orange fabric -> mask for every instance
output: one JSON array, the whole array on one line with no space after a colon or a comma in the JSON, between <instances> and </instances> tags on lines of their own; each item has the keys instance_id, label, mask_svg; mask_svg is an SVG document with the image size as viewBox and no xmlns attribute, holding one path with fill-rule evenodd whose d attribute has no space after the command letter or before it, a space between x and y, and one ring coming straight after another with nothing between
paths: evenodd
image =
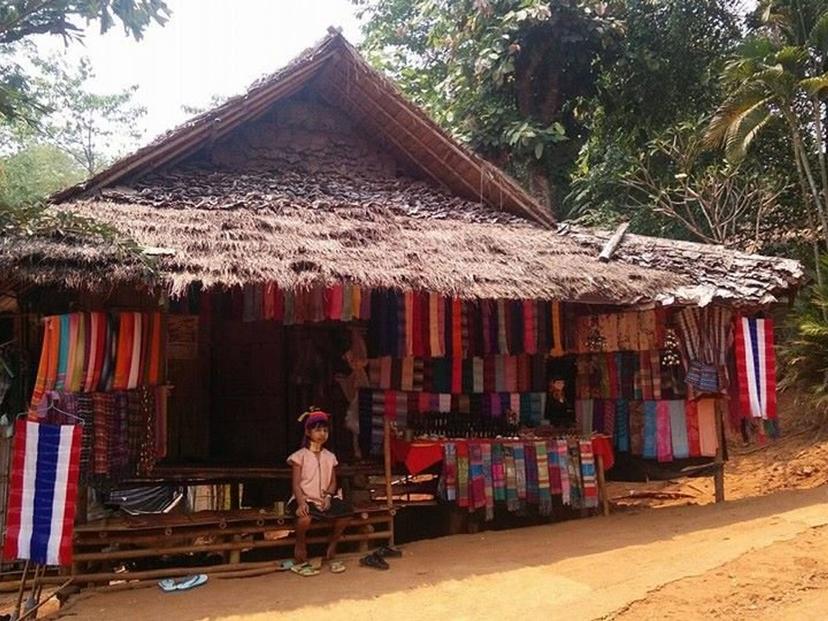
<instances>
[{"instance_id":1,"label":"orange fabric","mask_svg":"<svg viewBox=\"0 0 828 621\"><path fill-rule=\"evenodd\" d=\"M96 363L93 371L93 375L91 385L91 391L97 391L101 378L104 362L104 357L108 355L107 346L107 340L108 318L106 314L102 312L95 312L96 320L96 330L97 334L96 343L96 354L95 352Z\"/></svg>"},{"instance_id":2,"label":"orange fabric","mask_svg":"<svg viewBox=\"0 0 828 621\"><path fill-rule=\"evenodd\" d=\"M85 313L76 313L76 336L74 364L71 386L69 391L76 392L80 392L83 387L83 383L86 359L85 347L86 329L86 317Z\"/></svg>"},{"instance_id":3,"label":"orange fabric","mask_svg":"<svg viewBox=\"0 0 828 621\"><path fill-rule=\"evenodd\" d=\"M57 378L58 362L61 335L60 328L60 322L58 317L53 317L52 328L49 333L49 352L45 388L46 391L53 390ZM68 338L67 334L64 338Z\"/></svg>"},{"instance_id":4,"label":"orange fabric","mask_svg":"<svg viewBox=\"0 0 828 621\"><path fill-rule=\"evenodd\" d=\"M130 312L125 312L120 314L119 328L117 338L117 343L113 389L118 390L123 390L127 387L132 356L132 349L134 326L134 315Z\"/></svg>"},{"instance_id":5,"label":"orange fabric","mask_svg":"<svg viewBox=\"0 0 828 621\"><path fill-rule=\"evenodd\" d=\"M561 328L560 311L560 302L556 301L553 301L551 315L552 331L554 343L551 352L550 352L552 356L563 356L565 353L563 345L563 336Z\"/></svg>"},{"instance_id":6,"label":"orange fabric","mask_svg":"<svg viewBox=\"0 0 828 621\"><path fill-rule=\"evenodd\" d=\"M51 334L55 329L55 317L46 317L44 321L44 332L40 359L37 374L34 385L31 403L31 407L35 408L41 401L45 392L52 346L51 339ZM55 367L57 363L57 352L55 352Z\"/></svg>"}]
</instances>

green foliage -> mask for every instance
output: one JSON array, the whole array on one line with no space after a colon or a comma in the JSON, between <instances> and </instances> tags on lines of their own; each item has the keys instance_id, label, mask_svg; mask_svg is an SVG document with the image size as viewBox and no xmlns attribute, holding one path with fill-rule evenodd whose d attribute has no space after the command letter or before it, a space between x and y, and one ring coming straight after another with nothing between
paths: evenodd
<instances>
[{"instance_id":1,"label":"green foliage","mask_svg":"<svg viewBox=\"0 0 828 621\"><path fill-rule=\"evenodd\" d=\"M88 59L82 59L76 68L69 68L63 61L53 58L33 60L39 74L32 79L40 98L49 111L40 118L38 124L32 128L22 127L22 138L24 143L31 140L46 142L59 148L70 156L90 175L104 167L126 147L134 145L143 135L138 122L146 112L145 108L134 103L133 98L137 85L113 94L99 94L90 90L89 83L94 75Z\"/></svg>"},{"instance_id":2,"label":"green foliage","mask_svg":"<svg viewBox=\"0 0 828 621\"><path fill-rule=\"evenodd\" d=\"M14 154L0 159L0 204L12 208L18 208L42 201L52 193L82 180L84 172L71 157L53 145L35 143L27 146Z\"/></svg>"},{"instance_id":3,"label":"green foliage","mask_svg":"<svg viewBox=\"0 0 828 621\"><path fill-rule=\"evenodd\" d=\"M34 35L42 34L62 36L66 42L82 39L84 28L94 22L98 24L101 32L106 32L120 22L126 34L138 40L153 22L163 25L171 13L164 0L5 0L0 3L0 122L22 119L32 122L44 111L45 104L39 100L31 84L29 72L14 59L21 45Z\"/></svg>"},{"instance_id":4,"label":"green foliage","mask_svg":"<svg viewBox=\"0 0 828 621\"><path fill-rule=\"evenodd\" d=\"M673 237L688 235L680 225L640 207L630 196L630 188L623 182L636 170L650 143L666 133L680 131L681 124L694 122L718 104L721 92L718 75L728 54L740 41L739 17L732 0L702 0L691 2L680 0L626 0L622 17L626 26L617 61L600 73L596 95L581 107L589 112L585 122L589 130L589 138L579 155L565 204L565 215L592 222L596 213L614 212L621 218L630 220L634 231ZM669 170L651 170L655 178L669 178Z\"/></svg>"},{"instance_id":5,"label":"green foliage","mask_svg":"<svg viewBox=\"0 0 828 621\"><path fill-rule=\"evenodd\" d=\"M408 95L454 135L520 177L549 203L556 204L555 187L564 184L585 133L576 102L593 95L601 68L614 57L614 50L622 34L622 24L616 15L619 3L588 0L543 1L539 0L373 0L362 6L361 13L366 19L364 49L370 61L392 75Z\"/></svg>"},{"instance_id":6,"label":"green foliage","mask_svg":"<svg viewBox=\"0 0 828 621\"><path fill-rule=\"evenodd\" d=\"M788 333L787 338L779 339L780 368L784 371L780 385L781 390L795 390L797 399L803 406L801 418L822 423L828 422L828 284L815 284L812 289L809 296L799 301L790 316L786 328ZM823 274L828 272L828 257L823 257L821 261Z\"/></svg>"}]
</instances>

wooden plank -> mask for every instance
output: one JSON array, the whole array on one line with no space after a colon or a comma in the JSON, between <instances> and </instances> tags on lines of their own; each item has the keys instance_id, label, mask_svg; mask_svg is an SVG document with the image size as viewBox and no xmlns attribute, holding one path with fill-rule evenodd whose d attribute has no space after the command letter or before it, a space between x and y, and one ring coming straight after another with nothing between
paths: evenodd
<instances>
[{"instance_id":1,"label":"wooden plank","mask_svg":"<svg viewBox=\"0 0 828 621\"><path fill-rule=\"evenodd\" d=\"M599 255L598 259L602 262L608 262L611 258L614 252L621 242L629 226L629 222L624 222L618 226L613 234L604 246Z\"/></svg>"}]
</instances>

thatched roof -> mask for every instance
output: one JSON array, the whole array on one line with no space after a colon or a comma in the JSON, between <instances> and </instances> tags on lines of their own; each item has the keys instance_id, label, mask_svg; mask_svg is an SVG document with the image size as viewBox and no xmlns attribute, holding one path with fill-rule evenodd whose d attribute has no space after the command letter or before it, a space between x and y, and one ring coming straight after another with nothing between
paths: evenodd
<instances>
[{"instance_id":1,"label":"thatched roof","mask_svg":"<svg viewBox=\"0 0 828 621\"><path fill-rule=\"evenodd\" d=\"M420 181L318 174L312 178L295 173L235 173L191 169L147 178L133 187L105 190L98 199L75 202L63 208L98 219L131 234L142 244L159 250L162 271L175 295L197 280L207 287L273 281L288 289L346 281L368 286L424 289L467 298L548 298L624 304L656 300L695 301L713 297L749 305L773 302L797 285L803 275L798 262L743 254L701 244L628 236L607 264L597 261L606 234L563 227L557 231L453 197ZM27 279L46 284L58 281L77 287L99 287L132 280L137 276L136 267L122 262L108 249L68 242L33 240L16 248L14 262L28 264Z\"/></svg>"},{"instance_id":2,"label":"thatched roof","mask_svg":"<svg viewBox=\"0 0 828 621\"><path fill-rule=\"evenodd\" d=\"M157 169L179 162L201 149L206 142L217 142L244 124L260 118L277 102L293 95L309 85L314 85L320 94L360 123L364 131L382 140L386 147L437 184L445 187L458 196L483 201L489 205L541 223L553 223L552 215L505 173L455 141L420 109L405 98L389 80L370 66L341 34L331 28L329 35L278 71L254 83L246 93L192 119L87 180L56 195L54 199L59 202L87 195L102 188L131 181Z\"/></svg>"},{"instance_id":3,"label":"thatched roof","mask_svg":"<svg viewBox=\"0 0 828 621\"><path fill-rule=\"evenodd\" d=\"M363 286L423 289L466 298L535 298L619 304L723 301L750 306L774 303L790 295L803 279L802 267L795 261L743 254L711 246L627 235L608 263L597 259L609 233L554 225L546 212L510 179L455 143L368 66L339 35L332 35L287 68L253 86L247 94L201 116L80 185L59 194L57 207L112 225L156 254L163 283L174 296L195 281L206 287L275 281L283 288L302 288L345 281ZM67 237L0 244L0 271L33 284L100 289L145 279L142 266L124 260L113 248Z\"/></svg>"}]
</instances>

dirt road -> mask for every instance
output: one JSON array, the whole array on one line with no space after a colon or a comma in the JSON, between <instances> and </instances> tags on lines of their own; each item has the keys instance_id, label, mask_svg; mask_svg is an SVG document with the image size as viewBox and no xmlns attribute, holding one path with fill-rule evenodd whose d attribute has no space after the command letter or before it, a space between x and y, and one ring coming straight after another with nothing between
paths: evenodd
<instances>
[{"instance_id":1,"label":"dirt road","mask_svg":"<svg viewBox=\"0 0 828 621\"><path fill-rule=\"evenodd\" d=\"M191 592L164 594L152 589L103 594L80 600L62 613L72 619L257 621L322 617L327 621L389 619L513 619L520 615L538 619L696 619L716 617L734 619L825 618L828 605L828 517L828 488L821 487L711 505L675 507L586 519L538 527L416 542L405 547L405 558L392 561L392 570L385 572L361 568L349 560L346 574L303 578L287 573L240 580L211 580L207 585Z\"/></svg>"}]
</instances>

